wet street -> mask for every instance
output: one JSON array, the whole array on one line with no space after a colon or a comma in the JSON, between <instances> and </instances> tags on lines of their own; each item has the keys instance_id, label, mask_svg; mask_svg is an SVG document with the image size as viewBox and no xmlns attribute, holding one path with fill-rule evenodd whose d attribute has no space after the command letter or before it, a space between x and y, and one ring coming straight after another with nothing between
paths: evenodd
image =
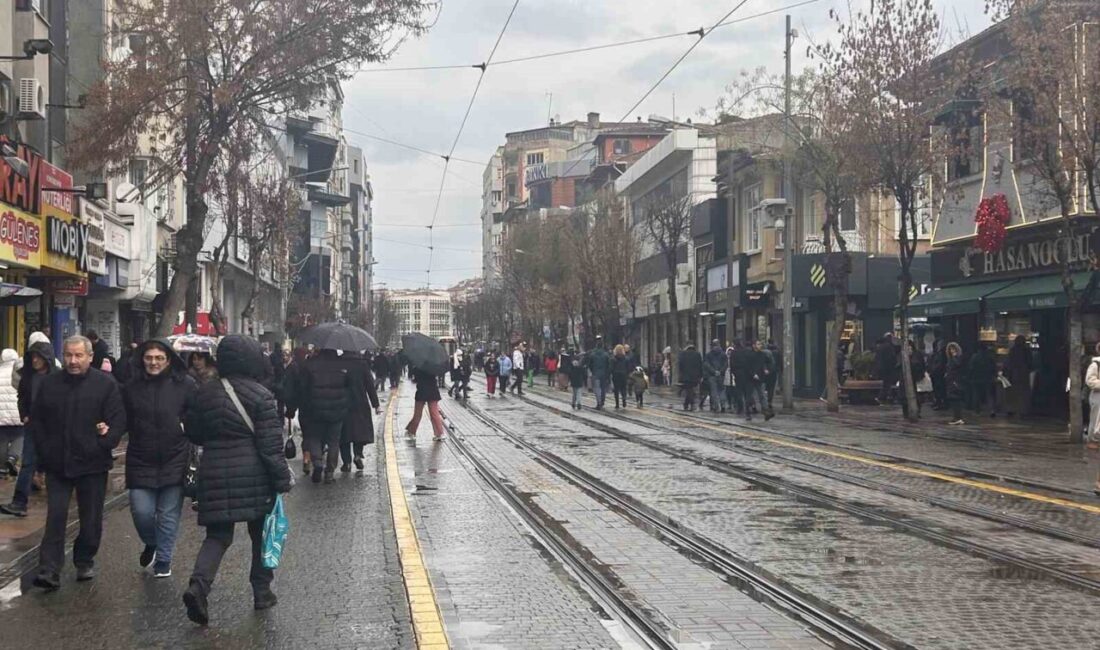
<instances>
[{"instance_id":1,"label":"wet street","mask_svg":"<svg viewBox=\"0 0 1100 650\"><path fill-rule=\"evenodd\" d=\"M77 584L69 566L59 593L44 594L15 579L0 590L0 623L8 639L33 639L32 647L419 648L1097 648L1100 624L1090 613L1100 600L1100 502L1075 480L1094 471L1096 462L1080 452L1009 441L1012 434L904 428L876 432L849 412L848 420L786 415L749 425L730 415L679 411L671 394L653 392L645 409L595 411L589 394L581 411L570 410L566 394L540 385L521 397L486 397L477 377L468 404L444 399L449 439L433 443L426 420L414 440L402 432L413 408L410 384L388 400L385 433L369 450L367 471L341 475L333 486L299 482L288 500L292 532L274 587L281 601L270 612L252 612L243 529L239 530L211 596L211 625L204 629L188 623L179 600L202 535L188 512L170 580L155 580L137 567L139 545L125 504L108 510L96 581Z\"/></svg>"}]
</instances>

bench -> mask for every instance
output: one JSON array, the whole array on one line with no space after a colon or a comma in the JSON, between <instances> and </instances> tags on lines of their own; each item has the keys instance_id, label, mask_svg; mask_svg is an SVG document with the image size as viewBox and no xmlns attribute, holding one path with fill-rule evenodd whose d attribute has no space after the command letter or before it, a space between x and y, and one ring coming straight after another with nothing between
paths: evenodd
<instances>
[{"instance_id":1,"label":"bench","mask_svg":"<svg viewBox=\"0 0 1100 650\"><path fill-rule=\"evenodd\" d=\"M840 396L841 400L851 404L865 404L874 402L881 390L882 386L882 380L862 380L848 379L844 384L839 387Z\"/></svg>"}]
</instances>

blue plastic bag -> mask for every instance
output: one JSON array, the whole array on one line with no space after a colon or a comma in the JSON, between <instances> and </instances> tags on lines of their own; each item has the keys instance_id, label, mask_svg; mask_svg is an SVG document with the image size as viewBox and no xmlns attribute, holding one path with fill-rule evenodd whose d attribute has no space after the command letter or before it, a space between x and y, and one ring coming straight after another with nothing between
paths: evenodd
<instances>
[{"instance_id":1,"label":"blue plastic bag","mask_svg":"<svg viewBox=\"0 0 1100 650\"><path fill-rule=\"evenodd\" d=\"M262 543L262 563L265 568L276 569L279 565L287 535L289 531L289 521L285 514L281 495L277 495L272 511L265 518Z\"/></svg>"}]
</instances>

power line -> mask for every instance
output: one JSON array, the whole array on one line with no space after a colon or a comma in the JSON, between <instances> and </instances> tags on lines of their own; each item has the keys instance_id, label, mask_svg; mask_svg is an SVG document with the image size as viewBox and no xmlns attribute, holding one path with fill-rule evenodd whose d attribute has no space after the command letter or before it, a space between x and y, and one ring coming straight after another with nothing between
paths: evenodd
<instances>
[{"instance_id":1,"label":"power line","mask_svg":"<svg viewBox=\"0 0 1100 650\"><path fill-rule=\"evenodd\" d=\"M431 223L428 227L429 237L429 258L426 272L429 287L434 253L434 227L437 219L450 162L460 140L475 102L487 69L490 64L516 11L520 0L515 0L510 11L485 62L479 65L480 71L478 79L448 155L444 159L445 163L442 172L439 191L433 212Z\"/></svg>"},{"instance_id":2,"label":"power line","mask_svg":"<svg viewBox=\"0 0 1100 650\"><path fill-rule=\"evenodd\" d=\"M439 250L480 254L481 250L456 248L441 246L435 246L431 244L425 244L374 237L373 240L402 245Z\"/></svg>"},{"instance_id":3,"label":"power line","mask_svg":"<svg viewBox=\"0 0 1100 650\"><path fill-rule=\"evenodd\" d=\"M483 65L500 66L562 56L664 40L686 36L701 36L705 31L700 28L692 31L671 33L571 49L548 52L483 64L460 64L413 66L394 68L361 68L358 72L373 73L423 71L465 69L479 69ZM762 17L816 3L821 0L804 0L785 6L717 24L712 29L730 26L756 18Z\"/></svg>"},{"instance_id":4,"label":"power line","mask_svg":"<svg viewBox=\"0 0 1100 650\"><path fill-rule=\"evenodd\" d=\"M408 224L386 223L375 222L373 225L377 227L391 227L414 228L439 228L462 227L470 227L483 225L479 222L475 222L452 224L437 224L433 226L418 224Z\"/></svg>"}]
</instances>

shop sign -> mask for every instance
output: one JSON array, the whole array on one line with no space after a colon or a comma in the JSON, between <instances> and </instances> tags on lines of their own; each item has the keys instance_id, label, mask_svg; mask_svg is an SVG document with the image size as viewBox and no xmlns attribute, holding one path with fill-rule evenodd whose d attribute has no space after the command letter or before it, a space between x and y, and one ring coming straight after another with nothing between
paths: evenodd
<instances>
[{"instance_id":1,"label":"shop sign","mask_svg":"<svg viewBox=\"0 0 1100 650\"><path fill-rule=\"evenodd\" d=\"M745 285L742 294L743 295L742 306L747 307L760 307L769 304L771 295L774 291L774 287L773 283L769 281L754 283Z\"/></svg>"},{"instance_id":2,"label":"shop sign","mask_svg":"<svg viewBox=\"0 0 1100 650\"><path fill-rule=\"evenodd\" d=\"M1091 231L1087 230L1075 235L1069 242L1068 250L1056 232L1049 232L1028 238L1010 239L1000 251L985 252L973 247L932 252L933 285L941 285L948 282L971 279L1007 278L1057 272L1067 261L1071 270L1081 270L1087 268L1089 261Z\"/></svg>"},{"instance_id":3,"label":"shop sign","mask_svg":"<svg viewBox=\"0 0 1100 650\"><path fill-rule=\"evenodd\" d=\"M54 294L65 295L84 296L88 295L88 279L85 277L77 278L51 278L48 285L50 292Z\"/></svg>"},{"instance_id":4,"label":"shop sign","mask_svg":"<svg viewBox=\"0 0 1100 650\"><path fill-rule=\"evenodd\" d=\"M83 270L98 275L106 275L105 224L106 218L104 210L85 200L79 202L84 226L87 228L86 237L84 241L85 245L86 261Z\"/></svg>"},{"instance_id":5,"label":"shop sign","mask_svg":"<svg viewBox=\"0 0 1100 650\"><path fill-rule=\"evenodd\" d=\"M30 214L38 214L40 210L40 194L42 167L44 161L41 155L33 149L23 144L15 144L6 137L0 136L0 144L7 144L16 150L18 158L22 159L27 165L28 173L26 178L18 174L0 157L0 202L8 205Z\"/></svg>"},{"instance_id":6,"label":"shop sign","mask_svg":"<svg viewBox=\"0 0 1100 650\"><path fill-rule=\"evenodd\" d=\"M73 203L74 197L72 191L53 191L57 190L73 190L73 179L72 175L43 160L42 164L41 187L47 189L41 189L41 201L43 214L50 214L52 209L70 215L74 214Z\"/></svg>"},{"instance_id":7,"label":"shop sign","mask_svg":"<svg viewBox=\"0 0 1100 650\"><path fill-rule=\"evenodd\" d=\"M41 221L37 216L5 206L0 206L0 261L22 267L33 268L39 268L41 257Z\"/></svg>"},{"instance_id":8,"label":"shop sign","mask_svg":"<svg viewBox=\"0 0 1100 650\"><path fill-rule=\"evenodd\" d=\"M131 230L109 218L105 220L105 249L108 254L128 260L131 256Z\"/></svg>"}]
</instances>

